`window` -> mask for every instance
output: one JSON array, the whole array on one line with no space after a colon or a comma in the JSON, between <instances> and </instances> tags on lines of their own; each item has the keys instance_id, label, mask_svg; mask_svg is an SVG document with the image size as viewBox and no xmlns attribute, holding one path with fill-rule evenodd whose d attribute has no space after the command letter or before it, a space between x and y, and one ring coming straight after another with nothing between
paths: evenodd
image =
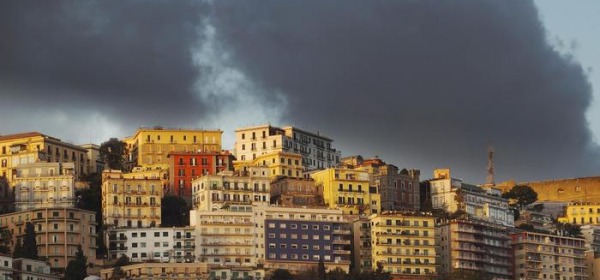
<instances>
[{"instance_id":1,"label":"window","mask_svg":"<svg viewBox=\"0 0 600 280\"><path fill-rule=\"evenodd\" d=\"M290 227L292 229L297 229L297 224L291 224Z\"/></svg>"},{"instance_id":2,"label":"window","mask_svg":"<svg viewBox=\"0 0 600 280\"><path fill-rule=\"evenodd\" d=\"M300 228L304 229L308 229L308 225L304 224L300 226L302 227Z\"/></svg>"},{"instance_id":3,"label":"window","mask_svg":"<svg viewBox=\"0 0 600 280\"><path fill-rule=\"evenodd\" d=\"M314 230L319 230L319 225L313 225L312 228Z\"/></svg>"},{"instance_id":4,"label":"window","mask_svg":"<svg viewBox=\"0 0 600 280\"><path fill-rule=\"evenodd\" d=\"M160 237L160 232L154 232L154 237Z\"/></svg>"}]
</instances>

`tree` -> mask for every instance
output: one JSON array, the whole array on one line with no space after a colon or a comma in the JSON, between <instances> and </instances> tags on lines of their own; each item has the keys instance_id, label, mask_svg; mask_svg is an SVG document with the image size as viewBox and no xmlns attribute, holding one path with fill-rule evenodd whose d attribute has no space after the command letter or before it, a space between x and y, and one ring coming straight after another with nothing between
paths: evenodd
<instances>
[{"instance_id":1,"label":"tree","mask_svg":"<svg viewBox=\"0 0 600 280\"><path fill-rule=\"evenodd\" d=\"M33 224L34 223L28 222L26 224L25 231L25 235L23 241L22 248L21 257L36 260L38 259L38 253L36 237L35 228Z\"/></svg>"},{"instance_id":2,"label":"tree","mask_svg":"<svg viewBox=\"0 0 600 280\"><path fill-rule=\"evenodd\" d=\"M318 264L317 273L317 279L320 280L326 280L327 272L326 273L326 268L322 259L320 259Z\"/></svg>"},{"instance_id":3,"label":"tree","mask_svg":"<svg viewBox=\"0 0 600 280\"><path fill-rule=\"evenodd\" d=\"M582 235L580 226L568 223L557 223L556 226L559 233L564 236L579 238Z\"/></svg>"},{"instance_id":4,"label":"tree","mask_svg":"<svg viewBox=\"0 0 600 280\"><path fill-rule=\"evenodd\" d=\"M163 197L161 205L161 226L165 227L178 226L182 226L189 225L188 217L189 209L186 202L183 198L176 196L168 195Z\"/></svg>"},{"instance_id":5,"label":"tree","mask_svg":"<svg viewBox=\"0 0 600 280\"><path fill-rule=\"evenodd\" d=\"M347 274L342 270L339 268L337 268L332 270L327 273L327 277L322 279L335 280L344 280L348 279L348 274Z\"/></svg>"},{"instance_id":6,"label":"tree","mask_svg":"<svg viewBox=\"0 0 600 280\"><path fill-rule=\"evenodd\" d=\"M66 268L64 280L79 280L84 279L87 275L87 258L84 254L81 245L78 245L78 250L76 254L75 259L70 261L69 262Z\"/></svg>"},{"instance_id":7,"label":"tree","mask_svg":"<svg viewBox=\"0 0 600 280\"><path fill-rule=\"evenodd\" d=\"M83 179L88 182L89 188L78 190L76 193L77 200L76 205L77 208L88 210L96 213L96 221L98 221L96 228L96 232L99 236L103 236L103 232L102 201L102 192L101 188L102 184L102 174L96 172L88 175ZM103 238L97 238L97 245L96 256L104 256L106 249Z\"/></svg>"},{"instance_id":8,"label":"tree","mask_svg":"<svg viewBox=\"0 0 600 280\"><path fill-rule=\"evenodd\" d=\"M118 280L125 277L126 275L126 273L122 270L121 266L116 266L113 268L113 272L110 278L112 280Z\"/></svg>"},{"instance_id":9,"label":"tree","mask_svg":"<svg viewBox=\"0 0 600 280\"><path fill-rule=\"evenodd\" d=\"M107 164L110 169L119 170L125 171L125 161L126 143L116 138L111 138L107 141L102 143L99 150L100 156L103 161Z\"/></svg>"},{"instance_id":10,"label":"tree","mask_svg":"<svg viewBox=\"0 0 600 280\"><path fill-rule=\"evenodd\" d=\"M11 231L6 228L0 230L0 253L9 255L11 251L10 245L11 247L12 239L12 235Z\"/></svg>"},{"instance_id":11,"label":"tree","mask_svg":"<svg viewBox=\"0 0 600 280\"><path fill-rule=\"evenodd\" d=\"M538 198L538 195L531 187L523 185L518 185L513 187L510 191L503 194L502 197L510 200L512 206L515 206L521 209L523 207L535 202Z\"/></svg>"},{"instance_id":12,"label":"tree","mask_svg":"<svg viewBox=\"0 0 600 280\"><path fill-rule=\"evenodd\" d=\"M284 269L276 269L272 274L269 279L270 280L292 280L293 278L293 277L289 271Z\"/></svg>"},{"instance_id":13,"label":"tree","mask_svg":"<svg viewBox=\"0 0 600 280\"><path fill-rule=\"evenodd\" d=\"M19 238L18 238L13 250L13 258L21 258L22 256L22 240Z\"/></svg>"}]
</instances>

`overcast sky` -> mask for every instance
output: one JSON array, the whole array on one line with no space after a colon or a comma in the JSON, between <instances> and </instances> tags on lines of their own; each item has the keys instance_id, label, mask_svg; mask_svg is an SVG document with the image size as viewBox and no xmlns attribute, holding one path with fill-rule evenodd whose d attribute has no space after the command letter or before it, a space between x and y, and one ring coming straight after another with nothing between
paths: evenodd
<instances>
[{"instance_id":1,"label":"overcast sky","mask_svg":"<svg viewBox=\"0 0 600 280\"><path fill-rule=\"evenodd\" d=\"M537 5L532 1L452 0L442 1L248 1L0 1L0 134L35 130L75 143L99 143L111 137L130 136L139 126L154 126L223 129L226 149L232 148L234 128L265 123L296 126L331 136L344 155L378 156L397 166L422 169L422 178L430 178L434 167L450 167L454 176L475 183L484 183L487 145L495 146L497 182L506 179L529 180L599 175L600 155L593 131L600 135L600 111L593 101L594 66L598 66L597 39L598 3L565 14L559 0ZM571 20L592 28L579 28Z\"/></svg>"}]
</instances>

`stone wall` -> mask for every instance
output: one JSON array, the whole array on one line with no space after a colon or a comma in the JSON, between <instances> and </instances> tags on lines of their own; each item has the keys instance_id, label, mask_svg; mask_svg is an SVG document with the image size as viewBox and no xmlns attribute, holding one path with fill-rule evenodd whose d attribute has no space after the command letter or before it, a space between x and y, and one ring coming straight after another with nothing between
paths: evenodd
<instances>
[{"instance_id":1,"label":"stone wall","mask_svg":"<svg viewBox=\"0 0 600 280\"><path fill-rule=\"evenodd\" d=\"M502 182L496 186L500 188L505 192L509 191L514 185L527 185L534 189L538 194L538 201L558 201L569 202L573 201L582 202L589 202L600 203L600 176L594 177L575 178L567 179L562 179L545 181L529 182L520 182L510 181Z\"/></svg>"}]
</instances>

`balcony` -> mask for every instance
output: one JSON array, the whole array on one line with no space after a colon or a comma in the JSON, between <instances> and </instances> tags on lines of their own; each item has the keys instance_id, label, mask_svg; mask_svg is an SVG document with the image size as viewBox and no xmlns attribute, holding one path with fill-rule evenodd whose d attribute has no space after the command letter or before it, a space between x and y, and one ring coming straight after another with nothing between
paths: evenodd
<instances>
[{"instance_id":1,"label":"balcony","mask_svg":"<svg viewBox=\"0 0 600 280\"><path fill-rule=\"evenodd\" d=\"M351 253L351 251L349 250L333 250L333 254L340 255L350 255Z\"/></svg>"},{"instance_id":2,"label":"balcony","mask_svg":"<svg viewBox=\"0 0 600 280\"><path fill-rule=\"evenodd\" d=\"M352 231L348 230L335 229L331 232L335 235L350 235Z\"/></svg>"},{"instance_id":3,"label":"balcony","mask_svg":"<svg viewBox=\"0 0 600 280\"><path fill-rule=\"evenodd\" d=\"M331 242L334 244L340 244L347 245L351 244L351 241L349 240L335 239Z\"/></svg>"}]
</instances>

